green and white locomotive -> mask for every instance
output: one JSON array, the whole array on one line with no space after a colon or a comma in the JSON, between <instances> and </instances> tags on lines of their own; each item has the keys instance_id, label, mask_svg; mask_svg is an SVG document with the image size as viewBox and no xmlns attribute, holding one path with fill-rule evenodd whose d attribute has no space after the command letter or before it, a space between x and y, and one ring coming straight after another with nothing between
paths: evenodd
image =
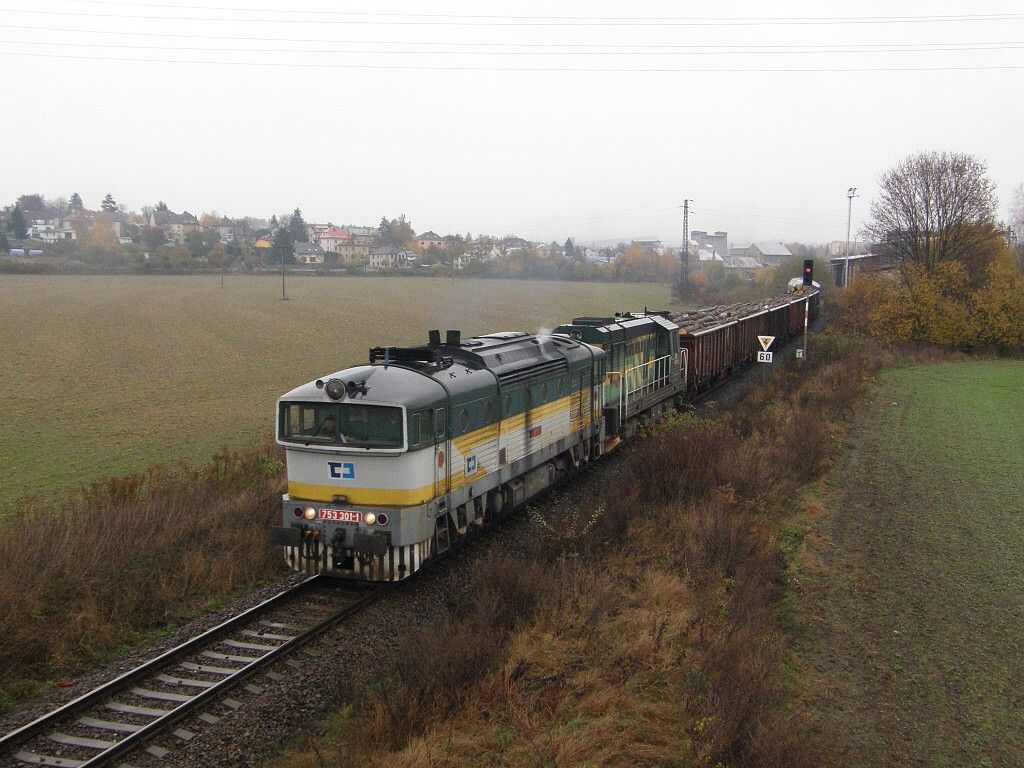
<instances>
[{"instance_id":1,"label":"green and white locomotive","mask_svg":"<svg viewBox=\"0 0 1024 768\"><path fill-rule=\"evenodd\" d=\"M342 370L292 390L278 401L277 440L286 450L288 491L283 500L283 524L273 530L273 542L284 546L288 562L296 569L374 580L397 580L407 577L477 527L509 513L581 465L614 448L636 418L665 409L685 388L685 356L679 346L678 326L662 316L645 314L598 318L579 318L550 334L496 333L462 340L459 331L431 332L428 344L413 348L379 347L371 349L368 364Z\"/></svg>"}]
</instances>

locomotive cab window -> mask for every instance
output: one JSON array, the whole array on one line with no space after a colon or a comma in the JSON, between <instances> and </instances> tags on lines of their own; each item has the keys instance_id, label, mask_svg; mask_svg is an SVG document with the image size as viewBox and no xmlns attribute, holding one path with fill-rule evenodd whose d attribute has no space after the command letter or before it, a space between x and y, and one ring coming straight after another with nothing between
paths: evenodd
<instances>
[{"instance_id":1,"label":"locomotive cab window","mask_svg":"<svg viewBox=\"0 0 1024 768\"><path fill-rule=\"evenodd\" d=\"M312 445L335 445L360 448L381 448L394 449L403 447L403 434L402 411L399 407L356 404L282 403L280 414L280 433L282 441Z\"/></svg>"},{"instance_id":2,"label":"locomotive cab window","mask_svg":"<svg viewBox=\"0 0 1024 768\"><path fill-rule=\"evenodd\" d=\"M431 429L432 420L430 411L426 411L412 415L410 421L410 447L420 447L432 444L433 440L433 433Z\"/></svg>"}]
</instances>

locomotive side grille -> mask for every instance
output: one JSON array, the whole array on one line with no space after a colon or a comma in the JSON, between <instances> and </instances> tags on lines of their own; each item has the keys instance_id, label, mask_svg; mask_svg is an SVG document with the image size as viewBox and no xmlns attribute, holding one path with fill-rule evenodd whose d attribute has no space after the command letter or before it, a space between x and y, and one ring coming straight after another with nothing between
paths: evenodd
<instances>
[{"instance_id":1,"label":"locomotive side grille","mask_svg":"<svg viewBox=\"0 0 1024 768\"><path fill-rule=\"evenodd\" d=\"M514 370L498 374L499 383L506 384L517 383L535 377L545 375L554 375L568 371L568 362L563 358L554 360L542 361L529 366L517 368Z\"/></svg>"}]
</instances>

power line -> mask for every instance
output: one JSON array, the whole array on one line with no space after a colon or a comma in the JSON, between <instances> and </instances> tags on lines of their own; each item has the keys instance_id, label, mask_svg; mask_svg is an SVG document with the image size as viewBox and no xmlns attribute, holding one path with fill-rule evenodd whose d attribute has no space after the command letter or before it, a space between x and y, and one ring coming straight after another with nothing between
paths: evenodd
<instances>
[{"instance_id":1,"label":"power line","mask_svg":"<svg viewBox=\"0 0 1024 768\"><path fill-rule=\"evenodd\" d=\"M64 41L12 40L0 39L0 44L144 50L153 51L183 51L213 53L235 52L246 53L343 54L462 56L524 56L681 56L770 55L779 56L817 54L841 55L852 52L843 50L775 50L685 51L529 51L413 50L389 49L385 50L294 48L181 46L165 46ZM1024 49L1024 42L1011 45L945 48L889 48L877 50L858 50L857 53L909 53L964 52Z\"/></svg>"},{"instance_id":2,"label":"power line","mask_svg":"<svg viewBox=\"0 0 1024 768\"><path fill-rule=\"evenodd\" d=\"M709 22L763 24L786 23L841 23L852 22L889 23L963 21L1023 18L1024 14L1002 13L958 14L882 15L831 17L827 16L785 17L761 16L720 16L702 17L680 16L603 16L485 14L423 13L306 9L283 9L162 3L143 3L143 7L175 9L226 11L231 12L322 15L357 17L433 19L466 19L496 21L595 21L612 23L638 21L655 23L668 22L702 23ZM140 3L121 0L63 0L70 3L130 7L138 7Z\"/></svg>"},{"instance_id":3,"label":"power line","mask_svg":"<svg viewBox=\"0 0 1024 768\"><path fill-rule=\"evenodd\" d=\"M868 17L793 17L788 19L767 17L723 18L650 17L641 21L639 17L605 21L592 17L495 17L490 21L456 21L455 16L443 19L414 19L406 16L383 19L354 18L304 19L280 18L232 18L205 16L163 16L144 14L114 14L87 12L0 8L0 12L8 13L118 19L142 19L164 21L191 21L240 23L373 25L382 26L527 27L649 27L675 26L679 27L784 26L880 25L885 24L987 22L1004 22L1024 19L1024 14L989 14L946 16ZM240 11L271 12L264 9L236 9ZM536 21L516 20L520 18L551 19Z\"/></svg>"},{"instance_id":4,"label":"power line","mask_svg":"<svg viewBox=\"0 0 1024 768\"><path fill-rule=\"evenodd\" d=\"M1024 40L877 44L871 43L848 44L694 44L650 43L617 44L595 43L546 43L401 40L356 40L348 39L210 35L201 34L107 30L4 24L0 23L0 28L16 30L116 36L256 42L283 42L350 45L407 45L467 48L487 48L491 47L537 49L565 49L594 48L643 52L648 51L671 53L677 50L716 51L746 53L748 48L751 52L814 53L851 53L983 50L1011 50L1024 46ZM261 47L258 52L267 50Z\"/></svg>"},{"instance_id":5,"label":"power line","mask_svg":"<svg viewBox=\"0 0 1024 768\"><path fill-rule=\"evenodd\" d=\"M111 62L232 66L255 67L275 67L309 69L354 69L373 70L527 72L625 73L761 73L768 74L892 72L998 71L1014 71L1024 69L1024 65L930 66L892 67L766 68L760 67L660 67L656 68L562 67L530 67L462 66L384 65L360 63L321 63L172 59L51 54L30 52L0 51L0 55L19 57Z\"/></svg>"},{"instance_id":6,"label":"power line","mask_svg":"<svg viewBox=\"0 0 1024 768\"><path fill-rule=\"evenodd\" d=\"M755 207L751 206L725 206L709 204L702 206L702 210L717 216L723 216L752 219L795 220L824 224L835 224L841 220L823 212Z\"/></svg>"},{"instance_id":7,"label":"power line","mask_svg":"<svg viewBox=\"0 0 1024 768\"><path fill-rule=\"evenodd\" d=\"M991 41L911 43L801 44L771 44L767 43L747 44L605 43L538 43L483 41L374 40L360 40L325 38L210 35L202 34L88 29L8 24L0 24L0 28L23 30L115 36L146 37L160 37L182 39L221 40L234 40L250 42L280 42L370 45L412 45L458 47L560 48L650 49L728 49L743 48L799 50L821 48L845 52L864 52L868 49L888 50L923 49L933 46L948 46L953 51L958 47L969 49L985 46L1015 46L1024 45L1024 41Z\"/></svg>"}]
</instances>

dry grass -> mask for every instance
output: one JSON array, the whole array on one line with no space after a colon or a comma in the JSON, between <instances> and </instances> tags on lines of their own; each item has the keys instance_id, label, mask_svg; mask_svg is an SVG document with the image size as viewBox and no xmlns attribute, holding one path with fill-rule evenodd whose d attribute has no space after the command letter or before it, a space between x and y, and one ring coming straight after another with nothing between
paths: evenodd
<instances>
[{"instance_id":1,"label":"dry grass","mask_svg":"<svg viewBox=\"0 0 1024 768\"><path fill-rule=\"evenodd\" d=\"M826 751L812 738L813 725L792 709L786 678L790 657L786 604L799 556L786 525L806 508L798 491L823 473L833 452L838 424L884 359L876 351L835 337L818 338L815 360L801 367L786 366L746 404L712 421L685 417L629 448L630 480L601 494L576 519L577 538L501 563L496 584L507 584L511 573L522 573L522 581L470 601L470 621L454 620L434 634L446 665L443 671L408 644L394 688L367 691L323 739L312 739L310 750L283 760L287 768L356 764L384 766L483 765L538 766L608 765L807 766L827 764ZM384 701L414 701L395 718L380 718ZM487 567L474 583L485 586L493 568Z\"/></svg>"},{"instance_id":2,"label":"dry grass","mask_svg":"<svg viewBox=\"0 0 1024 768\"><path fill-rule=\"evenodd\" d=\"M0 547L0 638L0 700L22 694L32 681L79 670L87 661L156 628L160 628L258 581L281 567L267 541L267 528L276 516L282 485L282 467L277 446L269 445L245 452L222 451L211 464L199 468L154 465L143 473L96 482L61 504L26 504L5 522Z\"/></svg>"},{"instance_id":3,"label":"dry grass","mask_svg":"<svg viewBox=\"0 0 1024 768\"><path fill-rule=\"evenodd\" d=\"M0 281L0 403L4 404L0 435L0 507L28 494L63 492L100 477L141 471L152 462L181 459L204 463L224 444L238 449L260 439L271 429L274 399L291 387L347 365L363 363L372 345L422 343L429 328L461 328L465 333L549 328L575 314L605 314L617 308L664 307L671 303L668 286L499 280L459 280L420 278L294 278L288 281L289 301L280 301L280 281L272 277L229 276L223 290L217 276L8 276Z\"/></svg>"}]
</instances>

